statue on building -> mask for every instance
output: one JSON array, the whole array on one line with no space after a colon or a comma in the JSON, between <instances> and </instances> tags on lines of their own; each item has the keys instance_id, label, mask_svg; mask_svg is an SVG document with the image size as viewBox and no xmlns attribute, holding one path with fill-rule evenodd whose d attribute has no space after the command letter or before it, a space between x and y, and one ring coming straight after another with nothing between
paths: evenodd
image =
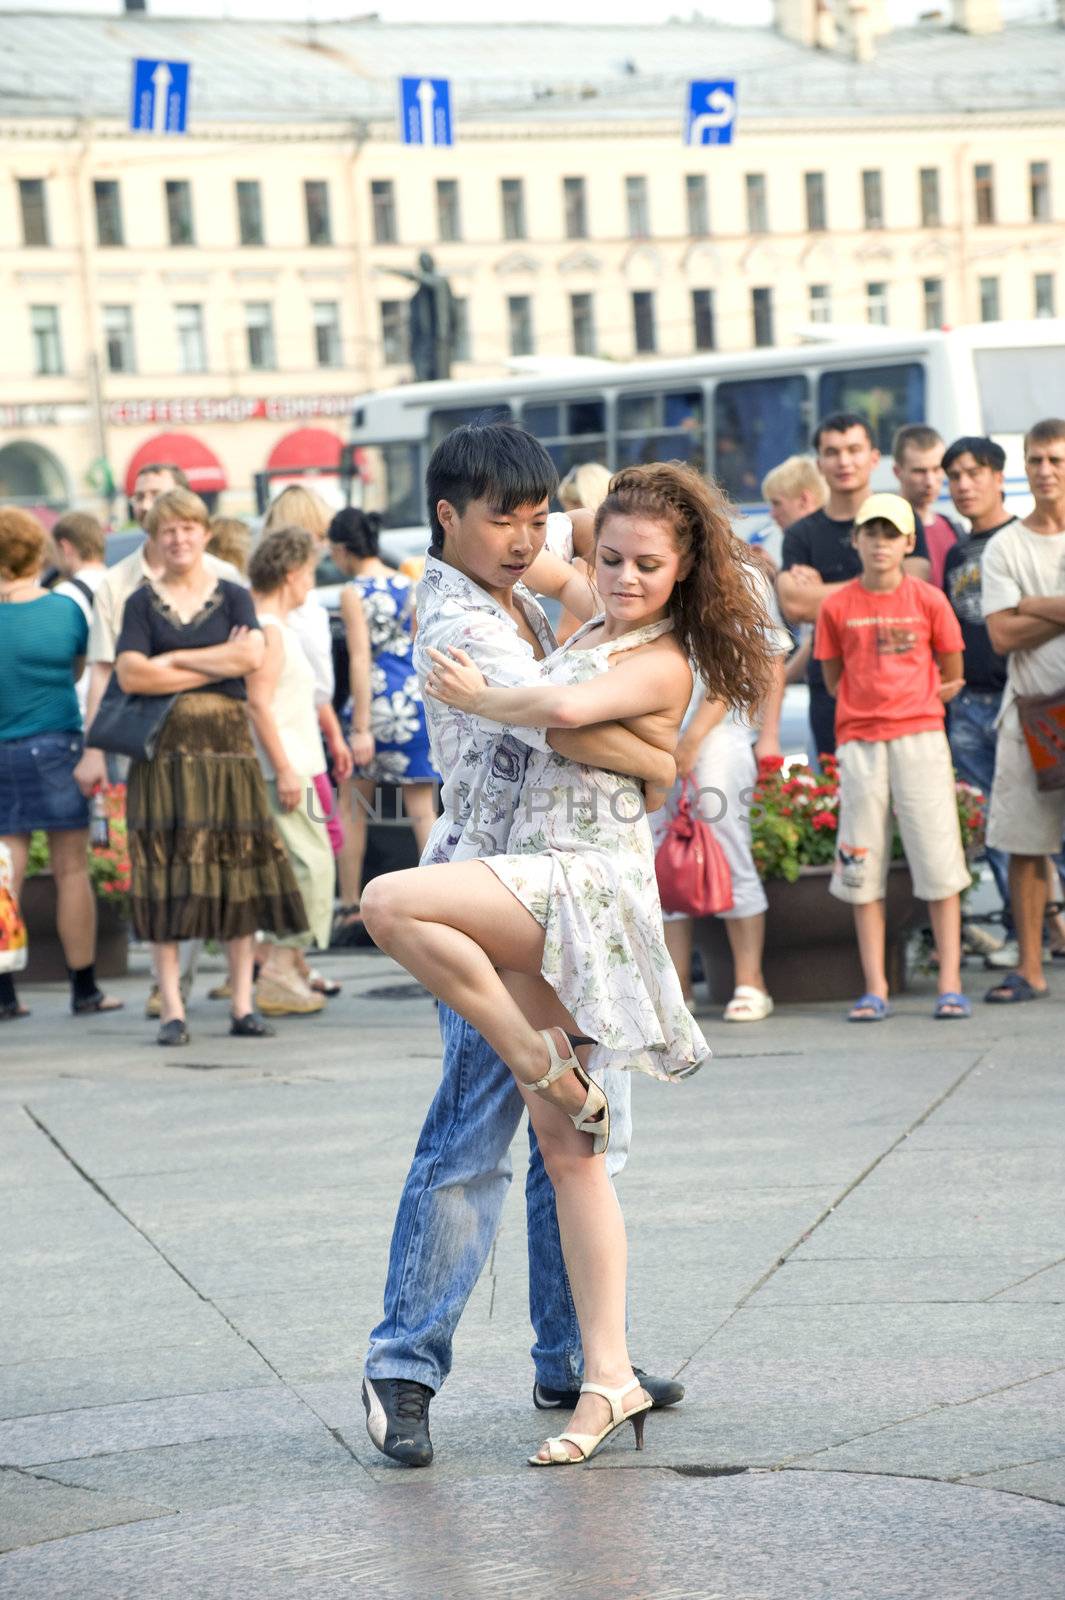
<instances>
[{"instance_id":1,"label":"statue on building","mask_svg":"<svg viewBox=\"0 0 1065 1600\"><path fill-rule=\"evenodd\" d=\"M436 269L433 255L423 250L414 270L392 267L383 270L416 284L416 289L409 302L409 334L411 358L416 381L426 381L449 378L454 349L455 321L453 296L447 277Z\"/></svg>"}]
</instances>

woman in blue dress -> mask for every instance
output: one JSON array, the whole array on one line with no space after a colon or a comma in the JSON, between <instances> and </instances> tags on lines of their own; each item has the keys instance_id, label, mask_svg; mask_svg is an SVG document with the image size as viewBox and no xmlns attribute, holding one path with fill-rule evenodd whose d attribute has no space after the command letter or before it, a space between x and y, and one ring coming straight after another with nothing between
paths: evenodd
<instances>
[{"instance_id":1,"label":"woman in blue dress","mask_svg":"<svg viewBox=\"0 0 1065 1600\"><path fill-rule=\"evenodd\" d=\"M327 534L334 563L352 579L342 591L341 608L350 658L351 726L349 741L355 764L348 794L340 794L345 843L339 861L341 896L337 932L358 921L368 817L374 809L375 792L384 784L401 786L403 811L414 832L420 854L424 849L436 815L435 789L438 779L432 765L424 711L412 659L416 586L412 579L389 566L379 557L379 518L350 506L335 515Z\"/></svg>"}]
</instances>

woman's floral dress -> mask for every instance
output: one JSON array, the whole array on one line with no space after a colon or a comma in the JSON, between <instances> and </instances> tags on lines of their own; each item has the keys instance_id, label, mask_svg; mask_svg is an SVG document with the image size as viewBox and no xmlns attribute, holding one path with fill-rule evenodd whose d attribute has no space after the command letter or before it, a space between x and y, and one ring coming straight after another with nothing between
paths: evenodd
<instances>
[{"instance_id":1,"label":"woman's floral dress","mask_svg":"<svg viewBox=\"0 0 1065 1600\"><path fill-rule=\"evenodd\" d=\"M664 939L651 833L640 793L630 779L568 761L554 752L531 750L524 783L508 842L507 855L485 857L485 863L546 930L542 973L582 1031L598 1042L589 1067L635 1069L666 1079L689 1076L711 1053L690 1013ZM611 654L650 641L673 626L667 619L588 649L573 648L602 618L585 625L543 663L543 677L554 682L579 684L608 669ZM508 731L520 740L520 727Z\"/></svg>"},{"instance_id":2,"label":"woman's floral dress","mask_svg":"<svg viewBox=\"0 0 1065 1600\"><path fill-rule=\"evenodd\" d=\"M362 603L370 639L372 662L371 731L376 742L373 762L355 769L355 776L398 785L439 781L432 765L423 704L412 659L415 585L408 577L398 574L392 577L363 576L351 580Z\"/></svg>"}]
</instances>

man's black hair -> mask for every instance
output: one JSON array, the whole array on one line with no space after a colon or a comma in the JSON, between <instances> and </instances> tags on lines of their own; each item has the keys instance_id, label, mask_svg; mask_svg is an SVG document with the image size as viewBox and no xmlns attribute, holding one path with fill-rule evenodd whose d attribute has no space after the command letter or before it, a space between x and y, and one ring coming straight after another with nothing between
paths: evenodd
<instances>
[{"instance_id":1,"label":"man's black hair","mask_svg":"<svg viewBox=\"0 0 1065 1600\"><path fill-rule=\"evenodd\" d=\"M440 553L444 543L444 532L437 515L438 501L448 501L461 517L472 501L484 499L504 514L523 506L539 504L556 492L558 476L554 463L543 445L531 434L509 421L462 425L446 435L433 452L425 477L431 538L430 551Z\"/></svg>"},{"instance_id":2,"label":"man's black hair","mask_svg":"<svg viewBox=\"0 0 1065 1600\"><path fill-rule=\"evenodd\" d=\"M864 431L871 446L876 447L876 441L870 424L867 418L855 412L840 412L826 416L820 420L812 436L812 445L815 450L819 449L821 437L826 432L846 432L857 427Z\"/></svg>"},{"instance_id":3,"label":"man's black hair","mask_svg":"<svg viewBox=\"0 0 1065 1600\"><path fill-rule=\"evenodd\" d=\"M995 473L1004 471L1006 463L1006 454L1004 449L989 437L983 436L962 436L951 443L944 453L941 464L942 470L947 471L959 457L966 453L970 453L978 465L991 468Z\"/></svg>"}]
</instances>

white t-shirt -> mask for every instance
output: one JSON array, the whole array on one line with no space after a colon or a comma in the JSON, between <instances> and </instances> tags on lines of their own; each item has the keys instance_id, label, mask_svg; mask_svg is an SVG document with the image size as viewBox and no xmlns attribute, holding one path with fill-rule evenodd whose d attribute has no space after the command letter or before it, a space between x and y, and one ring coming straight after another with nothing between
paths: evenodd
<instances>
[{"instance_id":1,"label":"white t-shirt","mask_svg":"<svg viewBox=\"0 0 1065 1600\"><path fill-rule=\"evenodd\" d=\"M1017 520L995 534L985 549L982 565L982 604L984 617L1017 606L1022 597L1065 597L1065 532L1051 535L1037 534ZM1000 725L1016 733L1020 721L1012 704L1016 694L1050 694L1065 689L1065 629L1037 648L1010 652Z\"/></svg>"},{"instance_id":2,"label":"white t-shirt","mask_svg":"<svg viewBox=\"0 0 1065 1600\"><path fill-rule=\"evenodd\" d=\"M574 555L574 538L572 521L566 513L558 512L549 514L547 518L545 538L545 547L567 563L572 562Z\"/></svg>"},{"instance_id":3,"label":"white t-shirt","mask_svg":"<svg viewBox=\"0 0 1065 1600\"><path fill-rule=\"evenodd\" d=\"M781 617L774 587L761 567L745 563L744 574L750 587L761 602L765 612L765 621L762 630L768 648L775 656L785 656L790 653L793 641ZM706 699L706 690L692 663L694 676L693 693L681 725L681 734L685 731L695 713ZM725 723L753 733L752 723L744 714L734 709L727 713Z\"/></svg>"},{"instance_id":4,"label":"white t-shirt","mask_svg":"<svg viewBox=\"0 0 1065 1600\"><path fill-rule=\"evenodd\" d=\"M53 592L70 598L81 610L90 629L93 621L93 604L76 582L64 580L54 586ZM102 565L85 567L76 574L77 579L94 594L107 576L108 569ZM91 674L90 669L87 665L76 685L76 692L83 723L86 715L88 690Z\"/></svg>"},{"instance_id":5,"label":"white t-shirt","mask_svg":"<svg viewBox=\"0 0 1065 1600\"><path fill-rule=\"evenodd\" d=\"M313 594L299 606L288 613L287 626L297 637L313 670L314 678L314 701L316 708L332 702L335 684L329 616L324 606Z\"/></svg>"}]
</instances>

